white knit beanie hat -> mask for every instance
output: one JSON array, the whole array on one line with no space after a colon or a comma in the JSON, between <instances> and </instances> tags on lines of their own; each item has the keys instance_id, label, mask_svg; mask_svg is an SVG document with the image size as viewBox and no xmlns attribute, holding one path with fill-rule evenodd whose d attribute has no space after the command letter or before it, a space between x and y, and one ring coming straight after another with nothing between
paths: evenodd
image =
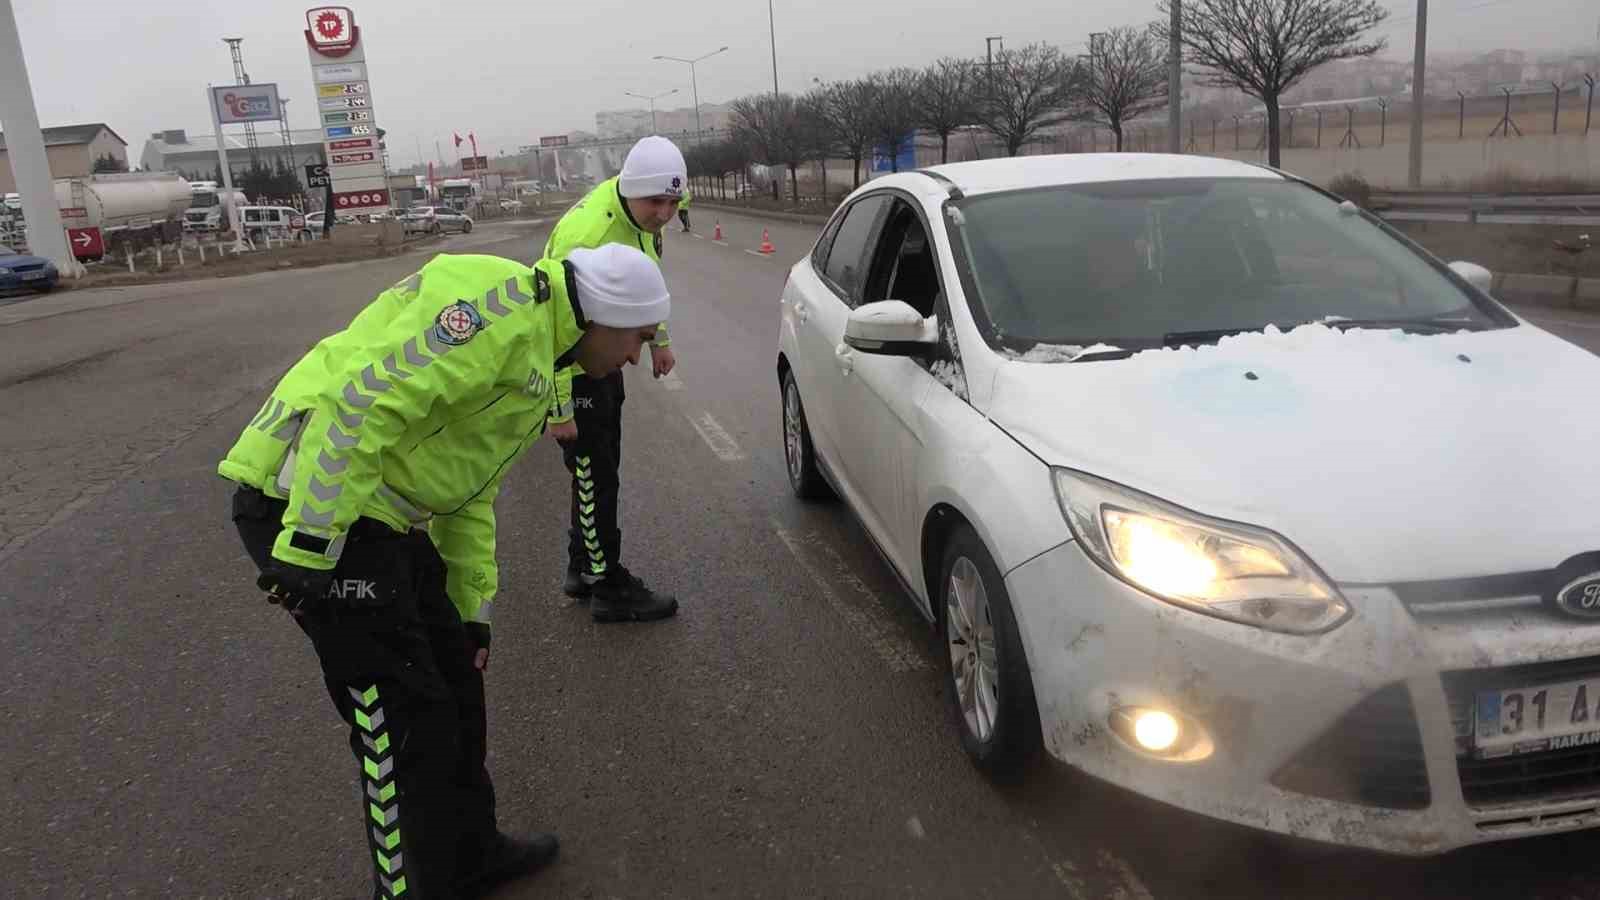
<instances>
[{"instance_id":1,"label":"white knit beanie hat","mask_svg":"<svg viewBox=\"0 0 1600 900\"><path fill-rule=\"evenodd\" d=\"M629 199L663 196L680 197L687 178L686 163L680 150L668 139L658 136L649 136L638 141L627 155L620 175L619 184L621 196Z\"/></svg>"},{"instance_id":2,"label":"white knit beanie hat","mask_svg":"<svg viewBox=\"0 0 1600 900\"><path fill-rule=\"evenodd\" d=\"M580 248L572 251L566 258L572 263L578 290L578 303L585 317L593 323L614 328L640 328L665 322L670 316L670 296L659 267L640 250L624 244L608 243L596 249Z\"/></svg>"}]
</instances>

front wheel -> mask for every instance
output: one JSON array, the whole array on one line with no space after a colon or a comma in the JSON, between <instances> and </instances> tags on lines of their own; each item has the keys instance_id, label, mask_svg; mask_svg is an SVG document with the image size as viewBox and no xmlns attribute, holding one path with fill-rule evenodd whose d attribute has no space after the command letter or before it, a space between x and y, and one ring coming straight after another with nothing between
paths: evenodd
<instances>
[{"instance_id":1,"label":"front wheel","mask_svg":"<svg viewBox=\"0 0 1600 900\"><path fill-rule=\"evenodd\" d=\"M473 224L470 222L464 222L462 228L462 234L470 233L473 228Z\"/></svg>"},{"instance_id":2,"label":"front wheel","mask_svg":"<svg viewBox=\"0 0 1600 900\"><path fill-rule=\"evenodd\" d=\"M974 765L992 778L1003 780L1021 774L1041 742L1037 707L1022 641L1003 578L983 542L971 528L962 524L947 543L942 562L940 625L947 657L946 693L965 751Z\"/></svg>"},{"instance_id":3,"label":"front wheel","mask_svg":"<svg viewBox=\"0 0 1600 900\"><path fill-rule=\"evenodd\" d=\"M785 372L783 383L783 413L784 445L787 469L792 490L797 497L807 500L820 500L832 498L833 492L820 472L794 373Z\"/></svg>"}]
</instances>

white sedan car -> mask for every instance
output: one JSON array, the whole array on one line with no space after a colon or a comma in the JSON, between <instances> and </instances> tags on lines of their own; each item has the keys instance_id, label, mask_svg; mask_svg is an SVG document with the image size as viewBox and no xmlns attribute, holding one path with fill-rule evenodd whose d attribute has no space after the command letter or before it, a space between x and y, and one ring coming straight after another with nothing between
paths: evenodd
<instances>
[{"instance_id":1,"label":"white sedan car","mask_svg":"<svg viewBox=\"0 0 1600 900\"><path fill-rule=\"evenodd\" d=\"M778 363L789 478L800 497L842 496L948 647L947 690L965 751L985 771L1016 771L1037 747L1092 775L1193 812L1305 838L1407 854L1600 825L1600 416L1595 415L1600 359L1523 321L1488 296L1489 272L1470 263L1443 264L1353 205L1271 169L1209 158L1123 154L1042 157L957 164L876 179L846 199L784 288Z\"/></svg>"}]
</instances>

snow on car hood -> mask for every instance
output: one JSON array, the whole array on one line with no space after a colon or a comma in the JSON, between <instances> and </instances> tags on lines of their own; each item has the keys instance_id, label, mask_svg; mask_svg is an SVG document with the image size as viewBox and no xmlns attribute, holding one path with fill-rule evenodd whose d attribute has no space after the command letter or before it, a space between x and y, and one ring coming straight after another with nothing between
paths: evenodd
<instances>
[{"instance_id":1,"label":"snow on car hood","mask_svg":"<svg viewBox=\"0 0 1600 900\"><path fill-rule=\"evenodd\" d=\"M1225 338L1216 346L1147 351L1119 361L1048 363L1004 362L996 376L991 418L1049 463L1089 472L1213 516L1270 527L1292 540L1338 581L1383 583L1550 569L1575 554L1600 547L1600 359L1529 325L1495 331L1422 336L1391 330L1338 330L1311 324L1286 333L1274 330Z\"/></svg>"}]
</instances>

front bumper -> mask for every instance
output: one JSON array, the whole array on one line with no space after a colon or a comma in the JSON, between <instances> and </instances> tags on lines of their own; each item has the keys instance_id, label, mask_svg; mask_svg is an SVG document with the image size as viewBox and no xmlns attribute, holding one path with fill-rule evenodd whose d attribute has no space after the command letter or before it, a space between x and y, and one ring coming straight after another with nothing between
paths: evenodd
<instances>
[{"instance_id":1,"label":"front bumper","mask_svg":"<svg viewBox=\"0 0 1600 900\"><path fill-rule=\"evenodd\" d=\"M1471 734L1471 690L1600 675L1600 625L1584 625L1529 606L1415 615L1387 587L1341 587L1356 614L1329 634L1306 637L1277 634L1193 613L1147 596L1109 575L1069 541L1012 571L1006 580L1028 656L1046 748L1054 757L1106 781L1193 812L1296 837L1407 855L1431 854L1481 842L1600 826L1600 753L1562 757L1559 780L1539 773L1557 771L1530 754L1499 770L1458 758L1458 737ZM1210 753L1184 761L1161 759L1134 748L1108 726L1114 708L1139 705L1173 711L1198 722L1210 739Z\"/></svg>"}]
</instances>

